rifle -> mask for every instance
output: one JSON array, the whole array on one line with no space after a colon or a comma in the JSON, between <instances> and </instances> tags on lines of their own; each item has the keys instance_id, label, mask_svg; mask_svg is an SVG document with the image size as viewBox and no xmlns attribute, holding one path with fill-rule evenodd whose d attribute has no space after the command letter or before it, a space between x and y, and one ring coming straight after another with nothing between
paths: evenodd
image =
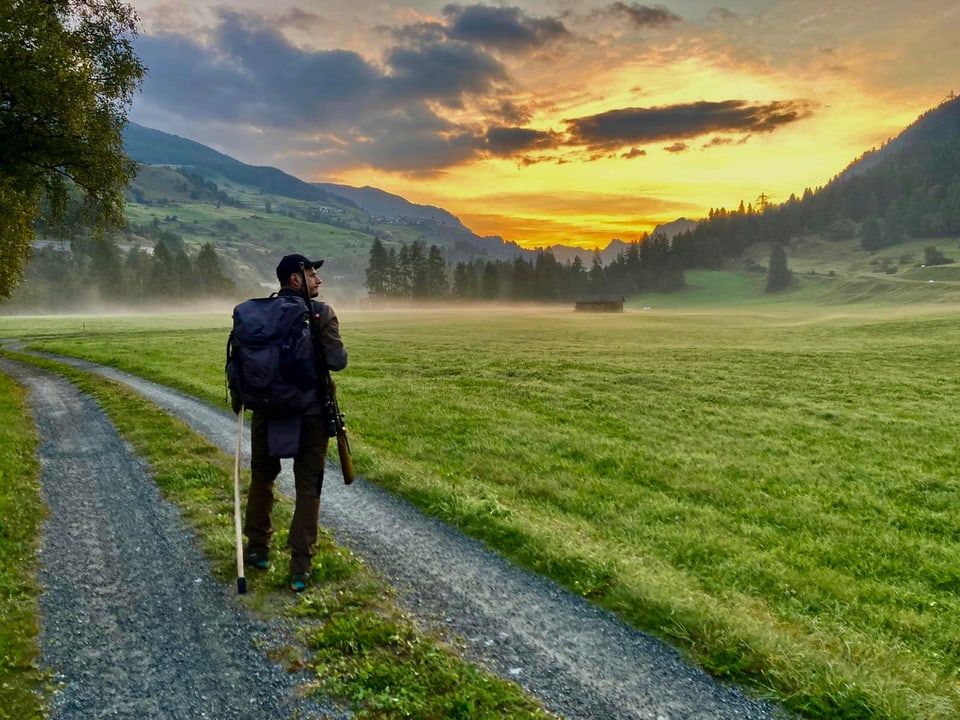
<instances>
[{"instance_id":1,"label":"rifle","mask_svg":"<svg viewBox=\"0 0 960 720\"><path fill-rule=\"evenodd\" d=\"M322 338L320 334L320 330L317 326L304 265L300 264L300 272L303 285L303 293L307 304L311 336L313 340L317 358L318 374L324 386L323 404L328 423L328 435L336 437L337 447L344 482L347 486L355 480L355 474L350 447L343 415L340 411L335 388L322 346Z\"/></svg>"}]
</instances>

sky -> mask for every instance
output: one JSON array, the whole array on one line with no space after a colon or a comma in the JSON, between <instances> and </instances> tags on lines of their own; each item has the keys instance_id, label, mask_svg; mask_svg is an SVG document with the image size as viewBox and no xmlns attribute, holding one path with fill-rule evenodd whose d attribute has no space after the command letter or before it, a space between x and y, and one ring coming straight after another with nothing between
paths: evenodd
<instances>
[{"instance_id":1,"label":"sky","mask_svg":"<svg viewBox=\"0 0 960 720\"><path fill-rule=\"evenodd\" d=\"M676 218L701 219L713 208L755 204L762 194L775 204L823 185L865 152L884 143L960 87L960 2L917 0L906 2L835 0L680 0L651 4L602 0L518 0L502 2L339 0L132 0L142 23L134 45L149 72L129 111L134 122L201 142L249 164L274 166L308 181L377 187L417 203L443 207L479 235L497 235L526 247L604 247L615 237L629 242Z\"/></svg>"}]
</instances>

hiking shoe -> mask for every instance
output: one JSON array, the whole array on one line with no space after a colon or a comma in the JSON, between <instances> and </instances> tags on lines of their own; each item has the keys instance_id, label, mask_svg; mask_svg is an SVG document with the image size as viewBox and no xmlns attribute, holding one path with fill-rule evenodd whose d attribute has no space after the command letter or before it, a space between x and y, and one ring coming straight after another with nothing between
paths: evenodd
<instances>
[{"instance_id":1,"label":"hiking shoe","mask_svg":"<svg viewBox=\"0 0 960 720\"><path fill-rule=\"evenodd\" d=\"M290 586L295 593L300 593L307 589L308 576L307 574L292 574Z\"/></svg>"},{"instance_id":2,"label":"hiking shoe","mask_svg":"<svg viewBox=\"0 0 960 720\"><path fill-rule=\"evenodd\" d=\"M270 565L269 555L265 552L259 551L248 551L245 555L244 561L246 565L259 570L265 570L269 569Z\"/></svg>"}]
</instances>

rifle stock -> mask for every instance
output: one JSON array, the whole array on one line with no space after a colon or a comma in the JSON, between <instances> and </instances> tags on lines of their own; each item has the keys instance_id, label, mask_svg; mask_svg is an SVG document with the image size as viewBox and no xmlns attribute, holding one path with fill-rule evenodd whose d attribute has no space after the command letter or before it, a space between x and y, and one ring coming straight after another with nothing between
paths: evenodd
<instances>
[{"instance_id":1,"label":"rifle stock","mask_svg":"<svg viewBox=\"0 0 960 720\"><path fill-rule=\"evenodd\" d=\"M355 478L355 473L345 423L336 398L336 389L324 356L323 357L322 340L318 343L319 331L315 324L312 300L309 295L305 266L301 264L300 268L304 294L307 303L311 334L315 341L315 348L319 349L316 354L319 374L325 380L336 431L337 450L345 485L351 484Z\"/></svg>"},{"instance_id":2,"label":"rifle stock","mask_svg":"<svg viewBox=\"0 0 960 720\"><path fill-rule=\"evenodd\" d=\"M343 415L340 411L336 398L335 391L331 382L331 391L335 412L337 432L336 436L337 440L337 449L344 481L347 486L355 480L355 474L350 447Z\"/></svg>"}]
</instances>

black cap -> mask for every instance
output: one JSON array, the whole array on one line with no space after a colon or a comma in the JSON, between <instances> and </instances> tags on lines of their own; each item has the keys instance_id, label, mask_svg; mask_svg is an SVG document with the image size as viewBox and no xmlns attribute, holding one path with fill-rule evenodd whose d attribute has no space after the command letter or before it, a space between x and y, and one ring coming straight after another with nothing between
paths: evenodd
<instances>
[{"instance_id":1,"label":"black cap","mask_svg":"<svg viewBox=\"0 0 960 720\"><path fill-rule=\"evenodd\" d=\"M298 254L291 254L283 257L277 266L276 272L279 282L285 283L291 274L299 272L302 264L304 268L320 268L323 264L324 260L310 261L305 256Z\"/></svg>"}]
</instances>

